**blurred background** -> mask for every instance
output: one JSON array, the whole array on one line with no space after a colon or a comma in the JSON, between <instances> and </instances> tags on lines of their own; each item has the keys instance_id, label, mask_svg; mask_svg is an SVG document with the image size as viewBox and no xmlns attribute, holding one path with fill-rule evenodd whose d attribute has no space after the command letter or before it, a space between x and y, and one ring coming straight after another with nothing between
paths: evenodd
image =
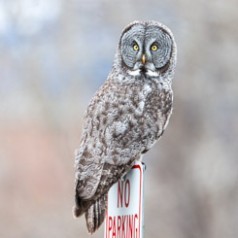
<instances>
[{"instance_id":1,"label":"blurred background","mask_svg":"<svg viewBox=\"0 0 238 238\"><path fill-rule=\"evenodd\" d=\"M238 145L237 141L238 133L238 42L238 0L213 0L209 1L171 0L166 1L146 0L0 0L0 237L8 238L21 237L69 237L90 237L87 233L84 217L74 221L71 211L74 200L74 150L79 144L83 116L90 99L106 78L111 68L120 33L127 23L137 19L144 20L151 19L163 22L173 31L178 47L178 62L173 87L175 95L174 111L165 135L144 158L147 167L145 185L145 237L182 238L238 238ZM103 226L93 237L103 237Z\"/></svg>"}]
</instances>

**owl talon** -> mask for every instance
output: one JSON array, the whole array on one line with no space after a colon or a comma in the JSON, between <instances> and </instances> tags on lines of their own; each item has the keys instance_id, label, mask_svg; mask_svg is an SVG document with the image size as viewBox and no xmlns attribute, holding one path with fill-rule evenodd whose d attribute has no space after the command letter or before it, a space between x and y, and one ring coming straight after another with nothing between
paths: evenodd
<instances>
[{"instance_id":1,"label":"owl talon","mask_svg":"<svg viewBox=\"0 0 238 238\"><path fill-rule=\"evenodd\" d=\"M142 161L143 171L146 171L147 166L145 166L147 165L143 162Z\"/></svg>"}]
</instances>

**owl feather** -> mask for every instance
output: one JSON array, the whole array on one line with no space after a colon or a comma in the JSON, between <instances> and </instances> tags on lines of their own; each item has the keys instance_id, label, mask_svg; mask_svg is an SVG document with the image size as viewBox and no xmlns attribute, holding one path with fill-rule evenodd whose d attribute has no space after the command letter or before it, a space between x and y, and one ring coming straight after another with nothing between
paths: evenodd
<instances>
[{"instance_id":1,"label":"owl feather","mask_svg":"<svg viewBox=\"0 0 238 238\"><path fill-rule=\"evenodd\" d=\"M95 95L88 106L85 118L83 132L79 149L76 151L75 162L75 200L74 215L78 217L85 214L86 223L89 233L94 233L101 225L105 217L105 213L107 209L107 194L112 185L118 181L122 176L129 172L136 160L140 160L142 155L150 149L163 133L168 123L172 110L173 94L171 86L176 60L176 45L171 31L165 26L160 23L152 21L148 22L139 22L137 21L132 23L123 30L119 43L112 70L105 82Z\"/></svg>"}]
</instances>

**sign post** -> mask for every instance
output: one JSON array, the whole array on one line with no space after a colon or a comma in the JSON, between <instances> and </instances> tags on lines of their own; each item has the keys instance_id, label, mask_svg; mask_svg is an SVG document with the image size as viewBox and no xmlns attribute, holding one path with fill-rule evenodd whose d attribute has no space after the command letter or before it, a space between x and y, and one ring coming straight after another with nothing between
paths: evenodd
<instances>
[{"instance_id":1,"label":"sign post","mask_svg":"<svg viewBox=\"0 0 238 238\"><path fill-rule=\"evenodd\" d=\"M104 238L143 238L143 230L144 226L143 219L144 221L143 212L143 174L144 170L141 162L136 162L129 173L121 180L114 184L109 191L108 196L108 208L106 217L105 228L105 233Z\"/></svg>"}]
</instances>

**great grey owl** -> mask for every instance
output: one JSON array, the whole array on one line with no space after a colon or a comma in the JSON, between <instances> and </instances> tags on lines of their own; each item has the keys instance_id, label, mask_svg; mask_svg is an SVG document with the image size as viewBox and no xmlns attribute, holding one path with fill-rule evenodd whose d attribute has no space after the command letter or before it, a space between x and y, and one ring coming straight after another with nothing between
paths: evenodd
<instances>
[{"instance_id":1,"label":"great grey owl","mask_svg":"<svg viewBox=\"0 0 238 238\"><path fill-rule=\"evenodd\" d=\"M107 79L93 98L87 109L80 146L75 155L75 204L73 211L76 218L84 213L88 230L91 234L96 231L103 221L107 207L107 193L111 186L130 170L136 160L140 160L142 155L150 149L163 133L168 123L172 110L173 95L171 84L175 69L177 52L176 45L172 32L164 25L155 21L135 21L130 24L124 29L120 38L112 69Z\"/></svg>"}]
</instances>

